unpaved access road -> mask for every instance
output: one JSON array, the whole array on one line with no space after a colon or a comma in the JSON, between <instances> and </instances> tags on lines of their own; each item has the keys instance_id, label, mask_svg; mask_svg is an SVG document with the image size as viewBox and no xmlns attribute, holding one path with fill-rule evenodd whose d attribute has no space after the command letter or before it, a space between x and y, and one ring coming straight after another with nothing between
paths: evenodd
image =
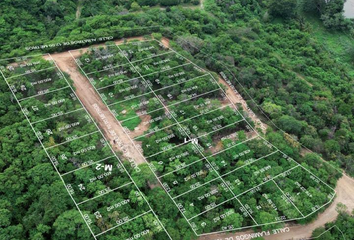
<instances>
[{"instance_id":1,"label":"unpaved access road","mask_svg":"<svg viewBox=\"0 0 354 240\"><path fill-rule=\"evenodd\" d=\"M90 114L92 116L115 151L123 152L123 156L129 159L133 159L136 165L145 163L144 158L136 148L134 144L138 146L142 144L136 141L132 141L121 126L118 121L101 99L99 95L92 86L88 79L81 73L75 61L69 52L63 52L61 53L50 54L60 69L62 71L68 74L72 80L73 80L76 94ZM78 57L89 48L83 48L82 51L77 51L71 52L74 57ZM138 126L136 130L141 130L143 127ZM123 40L115 42L118 44L123 42ZM50 56L46 56L46 60L50 60ZM141 38L129 38L132 39L143 39ZM98 44L97 46L102 44Z\"/></svg>"},{"instance_id":2,"label":"unpaved access road","mask_svg":"<svg viewBox=\"0 0 354 240\"><path fill-rule=\"evenodd\" d=\"M290 228L290 232L282 233L263 237L267 240L292 240L307 239L311 237L312 233L315 229L319 227L323 227L325 224L336 220L338 213L336 210L337 203L344 203L348 208L348 212L352 212L354 208L354 179L346 175L342 175L344 176L338 180L337 185L335 189L337 193L336 197L329 207L322 213L312 222L308 224L304 225L296 224L285 224ZM234 237L243 235L252 233L252 230L242 231L244 232L232 233L214 234L200 237L199 240L209 240L224 239L228 237ZM340 230L345 231L345 228Z\"/></svg>"},{"instance_id":3,"label":"unpaved access road","mask_svg":"<svg viewBox=\"0 0 354 240\"><path fill-rule=\"evenodd\" d=\"M260 128L261 129L263 133L265 133L267 128L267 125L260 120L257 116L248 106L246 102L240 94L234 91L230 87L228 83L220 76L219 76L218 80L219 84L223 85L223 86L227 87L225 92L228 97L228 98L234 105L240 104L242 108L244 113L247 113L249 118L255 123L256 128Z\"/></svg>"}]
</instances>

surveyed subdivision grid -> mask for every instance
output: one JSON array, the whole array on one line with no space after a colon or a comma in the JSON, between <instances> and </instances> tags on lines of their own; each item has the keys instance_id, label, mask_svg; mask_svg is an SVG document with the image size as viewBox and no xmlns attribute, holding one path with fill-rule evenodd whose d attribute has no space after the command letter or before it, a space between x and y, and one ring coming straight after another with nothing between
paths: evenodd
<instances>
[{"instance_id":1,"label":"surveyed subdivision grid","mask_svg":"<svg viewBox=\"0 0 354 240\"><path fill-rule=\"evenodd\" d=\"M156 215L120 160L116 155L96 124L78 98L64 75L56 65L53 60L47 61L41 56L26 57L9 59L0 61L0 71L39 141L61 179L77 208L95 239L104 239L105 233L109 232L120 239L137 239L142 238L146 235L157 236L161 239L171 239ZM46 58L52 58L47 53Z\"/></svg>"},{"instance_id":2,"label":"surveyed subdivision grid","mask_svg":"<svg viewBox=\"0 0 354 240\"><path fill-rule=\"evenodd\" d=\"M335 195L334 190L304 167L282 152L260 135L229 99L224 90L212 75L175 51L155 40L133 41L118 45L113 44L85 49L71 51L72 56L83 73L115 117L138 151L142 154L162 186L198 236L218 232L232 231L240 229L302 219L309 216L332 201ZM146 129L141 133L140 128Z\"/></svg>"}]
</instances>

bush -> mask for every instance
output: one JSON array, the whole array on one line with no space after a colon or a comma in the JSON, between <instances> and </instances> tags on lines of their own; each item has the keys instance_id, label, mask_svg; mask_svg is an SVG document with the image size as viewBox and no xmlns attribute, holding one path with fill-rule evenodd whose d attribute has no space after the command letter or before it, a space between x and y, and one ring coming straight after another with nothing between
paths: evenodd
<instances>
[{"instance_id":1,"label":"bush","mask_svg":"<svg viewBox=\"0 0 354 240\"><path fill-rule=\"evenodd\" d=\"M180 2L180 0L161 0L160 2L161 6L171 6L178 5Z\"/></svg>"},{"instance_id":2,"label":"bush","mask_svg":"<svg viewBox=\"0 0 354 240\"><path fill-rule=\"evenodd\" d=\"M191 0L191 3L194 5L199 5L200 3L200 1L198 0Z\"/></svg>"}]
</instances>

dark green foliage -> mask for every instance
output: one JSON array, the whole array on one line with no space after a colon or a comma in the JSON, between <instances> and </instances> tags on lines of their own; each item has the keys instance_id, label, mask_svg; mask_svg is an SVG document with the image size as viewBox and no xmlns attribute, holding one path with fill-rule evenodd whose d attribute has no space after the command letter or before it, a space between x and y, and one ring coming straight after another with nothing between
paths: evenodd
<instances>
[{"instance_id":1,"label":"dark green foliage","mask_svg":"<svg viewBox=\"0 0 354 240\"><path fill-rule=\"evenodd\" d=\"M160 4L163 6L171 6L178 5L180 2L180 0L160 0Z\"/></svg>"},{"instance_id":2,"label":"dark green foliage","mask_svg":"<svg viewBox=\"0 0 354 240\"><path fill-rule=\"evenodd\" d=\"M306 0L302 2L303 9L304 11L314 13L319 15L325 27L332 30L349 30L353 28L353 23L349 19L345 19L343 15L343 8L345 0L329 0L331 1L323 0Z\"/></svg>"},{"instance_id":3,"label":"dark green foliage","mask_svg":"<svg viewBox=\"0 0 354 240\"><path fill-rule=\"evenodd\" d=\"M354 222L353 213L349 213L344 211L345 212L339 212L339 215L336 221L329 223L323 228L318 228L313 232L312 237L321 240L327 240L348 239L353 239L354 237Z\"/></svg>"},{"instance_id":4,"label":"dark green foliage","mask_svg":"<svg viewBox=\"0 0 354 240\"><path fill-rule=\"evenodd\" d=\"M297 5L297 0L270 0L269 3L269 8L270 14L274 16L278 16L286 18L294 17L296 15Z\"/></svg>"}]
</instances>

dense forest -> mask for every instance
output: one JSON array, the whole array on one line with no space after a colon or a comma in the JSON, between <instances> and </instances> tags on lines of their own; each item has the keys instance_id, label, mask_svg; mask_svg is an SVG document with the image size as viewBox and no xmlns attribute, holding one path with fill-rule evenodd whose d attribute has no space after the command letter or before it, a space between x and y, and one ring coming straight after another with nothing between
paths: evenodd
<instances>
[{"instance_id":1,"label":"dense forest","mask_svg":"<svg viewBox=\"0 0 354 240\"><path fill-rule=\"evenodd\" d=\"M173 40L172 46L202 66L216 72L224 72L248 102L249 106L260 115L264 112L277 126L285 132L269 129L266 138L286 153L308 167L319 177L334 186L339 174L321 161L319 157L311 154L301 157L301 147L294 139L320 155L334 166L343 168L348 174L354 176L354 135L352 129L354 125L354 98L353 77L354 45L344 46L346 58L337 55L330 47L323 46L313 34L313 21L317 23L334 36L353 36L353 22L342 17L343 0L328 1L323 0L299 1L294 0L276 1L236 0L232 1L206 0L203 9L188 7L199 2L191 1L114 1L31 0L26 2L5 0L0 3L0 40L2 44L0 51L1 58L5 58L30 54L24 47L104 36L118 38L143 35L157 32ZM2 104L0 108L0 147L1 151L0 164L1 202L0 209L0 239L89 239L91 235L68 195L66 191L9 91L5 81L0 81L0 96ZM133 176L174 239L194 239L195 235L165 192L160 188L149 189L148 183L156 181L147 166L141 166L143 172ZM336 223L339 228L351 229L352 217L342 212ZM338 239L339 232L333 228L325 239ZM349 240L353 234L349 230L346 234ZM319 229L313 236L320 234L325 229ZM63 51L63 47L48 51ZM158 6L150 9L143 6ZM315 18L308 19L309 14ZM178 4L182 6L169 7Z\"/></svg>"}]
</instances>

